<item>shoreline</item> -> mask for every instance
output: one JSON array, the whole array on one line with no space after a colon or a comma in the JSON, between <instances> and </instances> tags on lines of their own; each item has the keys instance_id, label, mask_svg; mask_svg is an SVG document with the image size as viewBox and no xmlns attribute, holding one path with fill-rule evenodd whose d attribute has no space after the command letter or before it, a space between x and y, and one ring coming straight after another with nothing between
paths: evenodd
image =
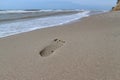
<instances>
[{"instance_id":1,"label":"shoreline","mask_svg":"<svg viewBox=\"0 0 120 80\"><path fill-rule=\"evenodd\" d=\"M75 23L74 22L81 21L83 19L87 17L94 16L95 15L103 14L108 12L102 12L101 10L100 12L95 12L93 11L93 12L91 12L91 13L89 12L89 14L87 16L84 16L85 17L79 18L79 19L75 19L67 22L69 22L59 23L60 24L50 25L50 26L44 26L44 28L38 28L38 31L39 29L49 28L50 27L51 28L51 27L63 26L67 24ZM26 33L26 32L31 32L31 31L37 30L37 29L29 30L29 31L23 31L24 32L15 33L7 36L2 36L2 37L0 37L0 40L1 38L9 37L9 36L17 35L17 34ZM25 20L26 22L27 20ZM38 19L40 19L38 18ZM18 22L20 22L18 21ZM93 12L94 12L94 13ZM77 13L78 14L78 13ZM23 20L22 20L23 21ZM16 21L17 22L17 21Z\"/></svg>"},{"instance_id":2,"label":"shoreline","mask_svg":"<svg viewBox=\"0 0 120 80\"><path fill-rule=\"evenodd\" d=\"M93 15L88 17L81 20L76 20L76 22L71 23L58 26L59 27L51 27L32 31L19 34L3 38L0 39L0 80L10 79L11 80L64 80L107 80L105 79L112 80L119 80L120 78L120 62L119 64L120 58L120 26L120 12L108 12L103 14Z\"/></svg>"},{"instance_id":3,"label":"shoreline","mask_svg":"<svg viewBox=\"0 0 120 80\"><path fill-rule=\"evenodd\" d=\"M50 25L46 26L43 26L39 25L39 28L37 27L34 28L34 27L25 31L22 31L11 34L9 34L5 36L1 36L0 38L6 37L14 35L19 34L26 32L34 31L34 30L47 28L52 27L58 26L71 23L75 22L76 20L80 20L85 17L88 17L89 15L90 14L86 15L82 16L84 17L80 16L82 17L79 16L79 18L75 18L70 20L66 20L65 22L61 22ZM21 22L25 21L28 22L33 20L34 21L38 19L43 19L41 18L38 18L29 20L16 21L16 23L19 22L17 23ZM82 15L84 13L82 12L83 13L78 13L70 15L70 16L75 15L80 15L78 14ZM53 18L55 17L57 16L53 16ZM87 10L86 13L88 13ZM67 16L69 16L68 14ZM65 15L64 14L64 16L65 16ZM58 17L59 17L59 16L58 15ZM23 23L21 23L21 24L22 24ZM24 22L24 24L25 24L25 23ZM4 24L3 23L3 25L4 25ZM10 26L10 25L9 24L9 26ZM15 25L14 24L14 26L15 26ZM29 26L29 25L28 24L28 26Z\"/></svg>"}]
</instances>

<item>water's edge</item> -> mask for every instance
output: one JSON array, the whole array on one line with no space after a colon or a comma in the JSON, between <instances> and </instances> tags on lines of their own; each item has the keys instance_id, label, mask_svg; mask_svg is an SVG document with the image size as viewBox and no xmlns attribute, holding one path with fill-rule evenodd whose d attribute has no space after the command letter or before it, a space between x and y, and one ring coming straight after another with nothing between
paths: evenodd
<instances>
[{"instance_id":1,"label":"water's edge","mask_svg":"<svg viewBox=\"0 0 120 80\"><path fill-rule=\"evenodd\" d=\"M74 21L80 19L84 17L87 17L91 15L94 15L95 13L96 12L96 14L101 13L97 11L95 11L91 12L92 11L80 11L76 10L78 11L50 11L44 12L46 11L32 12L27 12L29 11L22 12L15 12L17 11L12 12L6 11L8 12L0 13L0 14L4 18L0 18L1 19L0 28L0 38L9 36L21 33L30 31L38 29L50 27L66 24L72 21ZM17 17L12 15L16 15L16 13L17 13ZM7 17L4 17L3 15L7 15ZM20 15L21 14L23 15ZM19 15L21 16L18 16Z\"/></svg>"}]
</instances>

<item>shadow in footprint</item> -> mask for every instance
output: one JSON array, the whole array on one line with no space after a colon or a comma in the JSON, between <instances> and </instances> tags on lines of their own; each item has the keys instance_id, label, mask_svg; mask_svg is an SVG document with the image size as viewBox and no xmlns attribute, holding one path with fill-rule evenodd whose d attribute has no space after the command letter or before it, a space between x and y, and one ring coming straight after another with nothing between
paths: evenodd
<instances>
[{"instance_id":1,"label":"shadow in footprint","mask_svg":"<svg viewBox=\"0 0 120 80\"><path fill-rule=\"evenodd\" d=\"M51 44L47 46L42 50L41 50L39 54L43 57L46 57L52 54L53 53L59 48L64 45L65 41L58 39L54 39Z\"/></svg>"}]
</instances>

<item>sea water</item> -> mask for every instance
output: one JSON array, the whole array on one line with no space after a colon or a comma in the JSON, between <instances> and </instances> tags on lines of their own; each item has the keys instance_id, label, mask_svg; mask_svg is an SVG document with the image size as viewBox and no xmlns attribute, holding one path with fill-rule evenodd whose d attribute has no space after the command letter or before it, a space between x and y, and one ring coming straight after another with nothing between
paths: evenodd
<instances>
[{"instance_id":1,"label":"sea water","mask_svg":"<svg viewBox=\"0 0 120 80\"><path fill-rule=\"evenodd\" d=\"M71 22L72 21L83 18L84 17L88 17L90 15L90 11L80 10L40 10L34 11L18 10L8 10L6 11L0 11L0 38L16 34L30 31L43 28L55 26L60 25Z\"/></svg>"}]
</instances>

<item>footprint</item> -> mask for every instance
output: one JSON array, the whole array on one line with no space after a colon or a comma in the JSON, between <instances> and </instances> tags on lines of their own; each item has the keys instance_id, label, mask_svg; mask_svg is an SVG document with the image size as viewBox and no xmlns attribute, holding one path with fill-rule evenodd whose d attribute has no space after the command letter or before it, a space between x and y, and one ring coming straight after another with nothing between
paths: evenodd
<instances>
[{"instance_id":1,"label":"footprint","mask_svg":"<svg viewBox=\"0 0 120 80\"><path fill-rule=\"evenodd\" d=\"M41 50L39 54L43 57L45 57L49 56L53 53L59 48L64 45L65 41L58 39L54 39L51 44L47 46L42 50Z\"/></svg>"}]
</instances>

